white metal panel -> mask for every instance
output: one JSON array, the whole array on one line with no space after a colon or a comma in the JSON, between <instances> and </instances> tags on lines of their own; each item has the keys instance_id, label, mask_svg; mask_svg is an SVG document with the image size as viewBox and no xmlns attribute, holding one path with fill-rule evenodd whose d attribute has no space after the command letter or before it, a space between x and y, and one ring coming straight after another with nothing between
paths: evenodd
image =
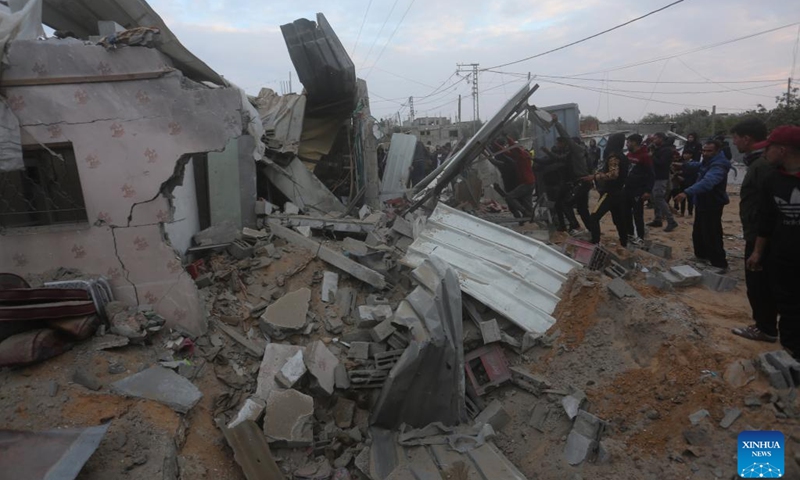
<instances>
[{"instance_id":1,"label":"white metal panel","mask_svg":"<svg viewBox=\"0 0 800 480\"><path fill-rule=\"evenodd\" d=\"M409 176L409 169L412 164L417 142L417 137L413 135L394 133L392 137L389 151L387 156L386 165L380 191L380 197L381 201L385 201L401 197L405 194L407 181Z\"/></svg>"},{"instance_id":2,"label":"white metal panel","mask_svg":"<svg viewBox=\"0 0 800 480\"><path fill-rule=\"evenodd\" d=\"M488 306L525 330L536 333L544 333L555 321L551 315L559 301L557 293L566 279L566 274L580 264L536 240L454 209L443 204L439 204L411 246L402 262L414 268L431 255L435 254L447 262L457 271L462 290Z\"/></svg>"}]
</instances>

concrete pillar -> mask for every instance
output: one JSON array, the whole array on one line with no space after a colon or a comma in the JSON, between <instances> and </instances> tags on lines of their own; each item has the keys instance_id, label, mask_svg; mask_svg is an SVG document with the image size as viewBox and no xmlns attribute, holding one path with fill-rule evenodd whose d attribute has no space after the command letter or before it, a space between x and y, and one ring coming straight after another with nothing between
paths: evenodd
<instances>
[{"instance_id":1,"label":"concrete pillar","mask_svg":"<svg viewBox=\"0 0 800 480\"><path fill-rule=\"evenodd\" d=\"M212 226L225 222L229 222L239 227L242 225L242 215L239 161L238 139L231 139L223 152L208 152L208 179L210 220Z\"/></svg>"},{"instance_id":2,"label":"concrete pillar","mask_svg":"<svg viewBox=\"0 0 800 480\"><path fill-rule=\"evenodd\" d=\"M357 80L358 90L358 98L365 104L361 114L364 116L362 135L364 158L364 167L366 187L365 196L365 204L374 210L381 210L381 203L379 197L379 192L380 186L378 173L377 156L377 140L374 135L373 130L374 122L371 115L369 105L369 97L366 81L359 79Z\"/></svg>"}]
</instances>

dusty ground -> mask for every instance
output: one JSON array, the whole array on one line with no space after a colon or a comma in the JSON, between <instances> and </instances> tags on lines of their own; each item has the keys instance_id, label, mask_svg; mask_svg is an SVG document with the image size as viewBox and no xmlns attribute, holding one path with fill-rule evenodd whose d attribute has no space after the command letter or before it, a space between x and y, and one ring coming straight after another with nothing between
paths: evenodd
<instances>
[{"instance_id":1,"label":"dusty ground","mask_svg":"<svg viewBox=\"0 0 800 480\"><path fill-rule=\"evenodd\" d=\"M654 230L650 238L673 247L674 260L666 262L643 252L633 253L640 266L629 280L644 298L623 300L610 298L606 288L609 278L596 273L580 272L565 287L551 334L558 333L551 347L538 346L521 357L507 351L509 361L544 376L555 390L583 389L589 398L588 410L609 422L604 442L611 460L571 467L563 459L564 443L570 427L557 394L536 397L509 385L489 394L486 399L500 398L514 421L499 433L495 442L530 479L589 479L734 478L736 467L736 437L742 429L777 429L787 435L786 478L800 478L800 468L793 457L800 452L800 425L796 419L778 418L769 398L774 393L761 375L745 387L735 389L722 378L727 366L738 359L751 359L778 346L747 341L729 333L731 328L749 323L749 309L744 290L741 254L744 248L738 220L738 196L725 211L724 224L731 274L741 281L733 292L716 293L699 286L665 293L647 285L641 267L678 264L691 256L691 218L679 218L680 228L669 234ZM183 479L242 480L243 476L212 418L231 414L224 405L235 405L254 389L258 361L244 354L230 338L212 328L208 337L200 342L195 364L203 367L194 382L205 394L200 403L185 417L158 403L119 397L110 392L108 384L156 363L164 353L165 331L148 346L133 346L111 351L93 351L88 341L64 355L35 366L0 371L0 428L34 430L89 426L111 421L109 432L78 478L83 479L162 479L164 460L172 458L172 444ZM309 285L313 291L311 310L322 320L325 308L319 301L320 273L326 266L303 251L287 246L282 257L253 277L265 287L277 285L284 293ZM704 408L712 414L696 428L708 433L701 445L689 449L682 433L692 428L687 415ZM88 368L105 386L96 393L69 381L76 368ZM528 426L531 410L538 401L551 406L544 434ZM742 409L743 415L726 431L718 426L727 406ZM616 247L610 218L605 218L603 240L608 248L624 256L630 253ZM274 453L288 464L301 460L280 449ZM762 406L745 407L744 397L763 397ZM241 302L259 303L244 291L233 291ZM110 364L123 364L125 373L109 373ZM238 326L244 333L258 326L246 320ZM396 302L403 295L400 289L385 294ZM333 337L320 327L311 338ZM359 283L349 280L339 283L359 291ZM60 385L54 397L49 395L50 381ZM301 345L310 340L306 337L292 339ZM223 355L211 355L219 344ZM366 293L359 292L359 305Z\"/></svg>"}]
</instances>

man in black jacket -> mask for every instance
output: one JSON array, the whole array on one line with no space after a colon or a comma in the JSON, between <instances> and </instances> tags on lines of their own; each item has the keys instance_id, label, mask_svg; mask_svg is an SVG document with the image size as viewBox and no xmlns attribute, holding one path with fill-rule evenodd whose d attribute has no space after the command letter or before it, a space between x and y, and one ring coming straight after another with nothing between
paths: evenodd
<instances>
[{"instance_id":1,"label":"man in black jacket","mask_svg":"<svg viewBox=\"0 0 800 480\"><path fill-rule=\"evenodd\" d=\"M655 175L655 181L652 193L654 203L655 217L653 221L647 224L651 227L660 227L663 225L662 221L667 219L667 225L664 231L670 232L676 229L678 225L673 216L666 198L671 189L670 187L671 165L673 156L672 147L665 142L666 138L665 134L659 132L654 135L653 143L655 147L653 158Z\"/></svg>"},{"instance_id":2,"label":"man in black jacket","mask_svg":"<svg viewBox=\"0 0 800 480\"><path fill-rule=\"evenodd\" d=\"M767 138L765 155L769 163L777 167L775 171L769 173L764 180L759 211L759 226L754 251L747 261L747 267L752 270L758 270L768 263L773 294L780 317L779 330L781 344L793 354L795 358L800 359L800 267L800 127L784 125L775 129ZM765 252L768 245L770 249L769 257L765 257Z\"/></svg>"},{"instance_id":3,"label":"man in black jacket","mask_svg":"<svg viewBox=\"0 0 800 480\"><path fill-rule=\"evenodd\" d=\"M642 136L638 134L632 134L627 139L628 157L631 167L624 186L626 225L626 231L631 236L630 241L642 245L645 236L644 221L644 203L649 197L654 185L654 178L653 163L647 148L642 145ZM613 135L609 139L609 144L606 148L607 152L612 142ZM625 141L624 134L622 134L623 141ZM636 235L634 238L634 226Z\"/></svg>"},{"instance_id":4,"label":"man in black jacket","mask_svg":"<svg viewBox=\"0 0 800 480\"><path fill-rule=\"evenodd\" d=\"M622 152L611 152L600 173L584 176L581 181L588 183L597 182L599 191L601 195L594 211L590 216L589 227L591 234L591 242L596 244L600 242L601 231L600 226L600 221L605 214L610 211L617 230L621 246L626 247L628 239L627 228L627 221L625 213L625 199L623 190L628 174L630 163L628 159Z\"/></svg>"},{"instance_id":5,"label":"man in black jacket","mask_svg":"<svg viewBox=\"0 0 800 480\"><path fill-rule=\"evenodd\" d=\"M764 150L760 143L766 139L768 130L764 122L756 118L748 118L735 125L731 130L734 145L744 156L743 160L748 169L741 186L740 195L740 216L745 242L745 262L754 251L759 221L759 205L765 179L774 168L767 161L763 154ZM734 334L753 340L763 341L773 343L777 341L777 311L770 287L768 262L762 262L765 267L761 270L745 270L745 276L748 298L752 311L753 325L743 328L736 328L732 330ZM764 252L765 260L769 253L768 247Z\"/></svg>"}]
</instances>

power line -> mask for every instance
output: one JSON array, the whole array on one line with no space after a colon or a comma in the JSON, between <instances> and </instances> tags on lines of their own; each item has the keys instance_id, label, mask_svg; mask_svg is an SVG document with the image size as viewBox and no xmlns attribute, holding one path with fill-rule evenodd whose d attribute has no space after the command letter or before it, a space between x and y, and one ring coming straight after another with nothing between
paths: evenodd
<instances>
[{"instance_id":1,"label":"power line","mask_svg":"<svg viewBox=\"0 0 800 480\"><path fill-rule=\"evenodd\" d=\"M800 49L800 26L798 26L798 30L794 47L793 52L793 56L792 67L790 73L790 78L795 78L795 72L798 54L798 50Z\"/></svg>"},{"instance_id":2,"label":"power line","mask_svg":"<svg viewBox=\"0 0 800 480\"><path fill-rule=\"evenodd\" d=\"M651 92L647 102L646 101L644 105L640 117L644 115L646 109L653 97L655 93L657 87L666 68L666 67L670 60L668 58L664 63Z\"/></svg>"},{"instance_id":3,"label":"power line","mask_svg":"<svg viewBox=\"0 0 800 480\"><path fill-rule=\"evenodd\" d=\"M367 79L371 73L372 69L380 60L386 48L391 41L406 17L416 0L412 0L398 23L394 30L390 36L384 44L377 58L370 69L365 76L365 79Z\"/></svg>"},{"instance_id":4,"label":"power line","mask_svg":"<svg viewBox=\"0 0 800 480\"><path fill-rule=\"evenodd\" d=\"M490 67L489 69L499 68L519 63L540 57L575 45L600 36L655 14L667 9L684 1L685 0L677 0L672 3L650 12L646 14L595 34L556 48L528 57L518 60Z\"/></svg>"},{"instance_id":5,"label":"power line","mask_svg":"<svg viewBox=\"0 0 800 480\"><path fill-rule=\"evenodd\" d=\"M724 85L720 83L715 82L707 77L701 74L681 59L679 57L678 60L685 67L689 70L702 78L718 85L722 87L731 92L740 92L752 96L756 96L768 98L775 98L771 96L746 92L744 90L748 89L733 89Z\"/></svg>"},{"instance_id":6,"label":"power line","mask_svg":"<svg viewBox=\"0 0 800 480\"><path fill-rule=\"evenodd\" d=\"M373 65L373 66L369 68L374 68L379 71L410 82L426 87L436 89L431 85L410 78L399 74L394 73ZM364 70L365 68L359 69Z\"/></svg>"},{"instance_id":7,"label":"power line","mask_svg":"<svg viewBox=\"0 0 800 480\"><path fill-rule=\"evenodd\" d=\"M393 4L389 13L384 21L369 50L362 63L362 66L365 65L373 49L385 27L395 8L399 0L395 0Z\"/></svg>"},{"instance_id":8,"label":"power line","mask_svg":"<svg viewBox=\"0 0 800 480\"><path fill-rule=\"evenodd\" d=\"M589 78L574 76L536 74L535 78L561 79L581 81L591 81L603 83L607 82L616 83L632 83L651 84L656 82L649 80L628 80L616 79L594 78ZM712 83L715 84L736 84L759 83L767 83L782 82L786 79L780 79L777 78L773 79L755 80L717 81L709 79L706 81L663 81L657 82L663 84L684 84L688 85L695 84L703 85ZM527 77L527 73L497 71L495 70L489 70L489 72L507 75L511 75L523 78ZM604 75L608 72L602 72Z\"/></svg>"},{"instance_id":9,"label":"power line","mask_svg":"<svg viewBox=\"0 0 800 480\"><path fill-rule=\"evenodd\" d=\"M699 47L681 52L676 54L668 55L652 59L611 68L578 74L574 76L590 75L600 73L606 73L635 67L649 64L693 53L718 47L748 39L774 32L783 29L798 25L800 22L792 23L747 35Z\"/></svg>"},{"instance_id":10,"label":"power line","mask_svg":"<svg viewBox=\"0 0 800 480\"><path fill-rule=\"evenodd\" d=\"M360 39L361 34L367 17L369 11L373 0L369 0L369 2L367 8L363 17L361 25L359 29L358 34L352 51L352 55L354 58L355 54L356 48Z\"/></svg>"}]
</instances>

